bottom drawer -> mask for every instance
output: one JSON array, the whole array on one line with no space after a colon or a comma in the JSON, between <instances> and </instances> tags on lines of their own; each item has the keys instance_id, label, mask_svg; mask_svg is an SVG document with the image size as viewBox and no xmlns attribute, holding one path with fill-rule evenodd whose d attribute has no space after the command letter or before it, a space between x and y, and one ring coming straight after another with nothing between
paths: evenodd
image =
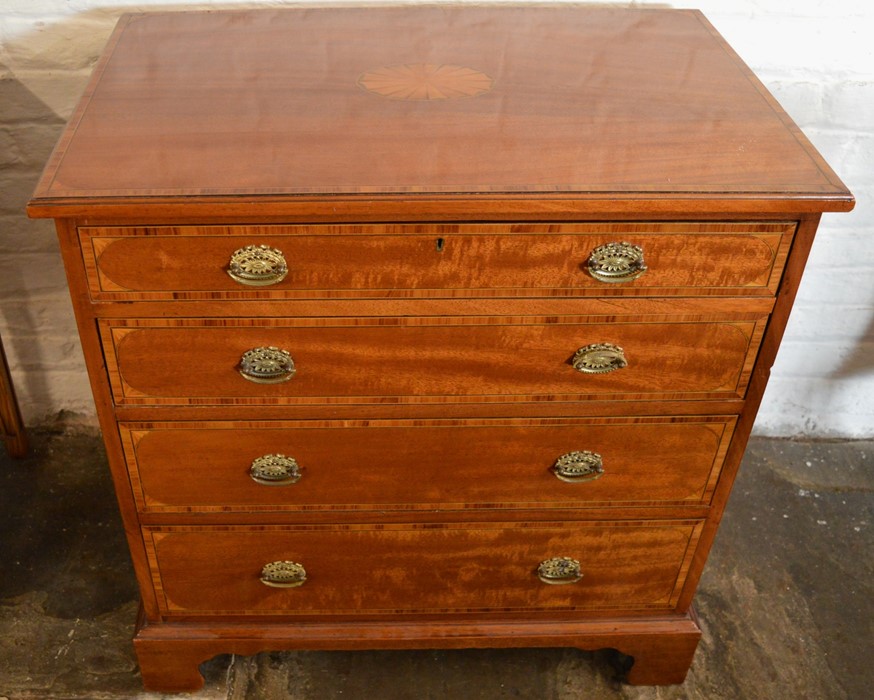
<instances>
[{"instance_id":1,"label":"bottom drawer","mask_svg":"<svg viewBox=\"0 0 874 700\"><path fill-rule=\"evenodd\" d=\"M168 614L321 615L558 610L637 609L671 609L677 600L701 527L700 521L609 522L394 525L227 527L151 527L144 530L161 609ZM305 569L305 581L297 587L273 587L261 581L264 566L271 562L294 561ZM538 569L542 562L565 556L578 561L581 578L573 583L551 585L541 580Z\"/></svg>"}]
</instances>

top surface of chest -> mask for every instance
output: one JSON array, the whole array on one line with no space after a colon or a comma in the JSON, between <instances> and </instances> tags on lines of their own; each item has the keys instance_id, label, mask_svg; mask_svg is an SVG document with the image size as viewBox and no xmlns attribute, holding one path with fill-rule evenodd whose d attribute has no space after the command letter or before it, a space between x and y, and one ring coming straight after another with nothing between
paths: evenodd
<instances>
[{"instance_id":1,"label":"top surface of chest","mask_svg":"<svg viewBox=\"0 0 874 700\"><path fill-rule=\"evenodd\" d=\"M48 216L53 202L86 203L108 198L285 198L307 196L529 195L533 197L573 193L581 197L736 197L816 200L820 210L851 207L850 194L761 85L700 14L692 11L514 7L484 8L443 6L388 8L159 13L123 16L31 203L31 214Z\"/></svg>"}]
</instances>

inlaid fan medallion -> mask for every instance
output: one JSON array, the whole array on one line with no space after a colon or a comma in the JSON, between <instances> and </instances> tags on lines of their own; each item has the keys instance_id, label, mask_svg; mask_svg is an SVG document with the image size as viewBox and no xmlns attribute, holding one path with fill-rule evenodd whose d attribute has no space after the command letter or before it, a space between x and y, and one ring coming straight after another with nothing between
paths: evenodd
<instances>
[{"instance_id":1,"label":"inlaid fan medallion","mask_svg":"<svg viewBox=\"0 0 874 700\"><path fill-rule=\"evenodd\" d=\"M363 89L390 99L403 100L440 100L478 96L492 89L494 82L490 76L468 67L449 64L412 63L384 67L365 72L358 79L358 83Z\"/></svg>"}]
</instances>

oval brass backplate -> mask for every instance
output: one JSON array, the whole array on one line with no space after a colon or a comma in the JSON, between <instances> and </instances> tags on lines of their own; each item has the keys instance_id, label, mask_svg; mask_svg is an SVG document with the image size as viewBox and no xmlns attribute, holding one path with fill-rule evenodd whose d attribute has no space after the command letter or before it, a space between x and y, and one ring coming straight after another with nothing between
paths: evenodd
<instances>
[{"instance_id":1,"label":"oval brass backplate","mask_svg":"<svg viewBox=\"0 0 874 700\"><path fill-rule=\"evenodd\" d=\"M254 348L244 353L241 358L239 369L240 374L246 379L255 383L268 384L282 383L292 378L296 372L293 358L289 352L272 346Z\"/></svg>"},{"instance_id":2,"label":"oval brass backplate","mask_svg":"<svg viewBox=\"0 0 874 700\"><path fill-rule=\"evenodd\" d=\"M249 470L251 478L259 484L271 486L283 486L297 483L301 477L300 467L295 459L281 454L267 454L253 460Z\"/></svg>"},{"instance_id":3,"label":"oval brass backplate","mask_svg":"<svg viewBox=\"0 0 874 700\"><path fill-rule=\"evenodd\" d=\"M262 569L260 580L263 584L271 587L282 588L289 588L298 587L304 584L308 575L302 564L287 560L269 562Z\"/></svg>"},{"instance_id":4,"label":"oval brass backplate","mask_svg":"<svg viewBox=\"0 0 874 700\"><path fill-rule=\"evenodd\" d=\"M233 279L241 284L248 286L267 286L279 283L285 278L288 272L288 267L282 251L265 245L250 245L235 251L231 256L227 270L227 274Z\"/></svg>"},{"instance_id":5,"label":"oval brass backplate","mask_svg":"<svg viewBox=\"0 0 874 700\"><path fill-rule=\"evenodd\" d=\"M612 242L598 247L593 250L587 262L587 268L590 275L599 281L609 283L622 283L631 281L638 278L647 270L643 256L643 249L639 246L626 242Z\"/></svg>"},{"instance_id":6,"label":"oval brass backplate","mask_svg":"<svg viewBox=\"0 0 874 700\"><path fill-rule=\"evenodd\" d=\"M552 585L563 585L575 583L582 579L581 566L579 561L570 557L556 557L541 562L537 570L538 578L544 583Z\"/></svg>"},{"instance_id":7,"label":"oval brass backplate","mask_svg":"<svg viewBox=\"0 0 874 700\"><path fill-rule=\"evenodd\" d=\"M600 454L589 451L575 451L565 454L558 458L552 468L553 472L558 479L571 483L590 481L600 478L604 474L602 458Z\"/></svg>"},{"instance_id":8,"label":"oval brass backplate","mask_svg":"<svg viewBox=\"0 0 874 700\"><path fill-rule=\"evenodd\" d=\"M622 347L608 343L595 343L583 347L577 350L572 360L572 366L579 372L590 374L600 374L612 372L626 367L628 363Z\"/></svg>"}]
</instances>

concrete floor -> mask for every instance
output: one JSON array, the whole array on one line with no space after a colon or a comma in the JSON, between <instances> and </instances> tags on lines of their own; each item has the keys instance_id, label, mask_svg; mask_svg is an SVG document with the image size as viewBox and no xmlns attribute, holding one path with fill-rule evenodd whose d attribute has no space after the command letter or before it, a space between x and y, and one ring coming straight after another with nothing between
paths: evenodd
<instances>
[{"instance_id":1,"label":"concrete floor","mask_svg":"<svg viewBox=\"0 0 874 700\"><path fill-rule=\"evenodd\" d=\"M704 634L687 682L680 687L632 688L615 682L607 654L558 649L463 651L274 653L248 658L217 657L203 666L207 687L189 698L321 700L445 700L653 698L683 699L860 699L873 697L872 626L874 619L874 498L874 442L816 443L754 439L696 598ZM61 425L31 431L33 455L22 462L0 457L0 698L160 698L142 691L130 640L136 608L136 589L99 440L95 431Z\"/></svg>"}]
</instances>

